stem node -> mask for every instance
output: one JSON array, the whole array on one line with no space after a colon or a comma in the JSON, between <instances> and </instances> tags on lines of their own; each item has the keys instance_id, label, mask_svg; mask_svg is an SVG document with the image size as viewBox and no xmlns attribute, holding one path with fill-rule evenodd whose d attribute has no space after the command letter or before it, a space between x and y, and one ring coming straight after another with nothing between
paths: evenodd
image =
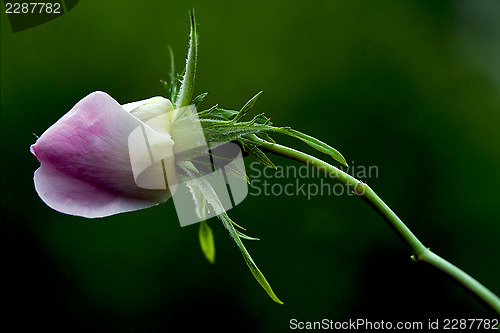
<instances>
[{"instance_id":1,"label":"stem node","mask_svg":"<svg viewBox=\"0 0 500 333\"><path fill-rule=\"evenodd\" d=\"M449 262L434 253L428 248L423 245L420 241L390 208L368 185L337 168L319 159L307 154L279 144L267 142L259 138L259 142L262 146L264 150L323 170L328 174L334 174L336 180L353 188L355 193L365 201L381 215L408 246L413 253L411 259L416 262L422 262L426 263L447 275L454 280L462 287L470 292L494 312L500 316L500 299L488 289L469 275Z\"/></svg>"},{"instance_id":2,"label":"stem node","mask_svg":"<svg viewBox=\"0 0 500 333\"><path fill-rule=\"evenodd\" d=\"M360 196L360 197L365 195L367 185L361 181L358 181L355 187L355 191L356 195Z\"/></svg>"}]
</instances>

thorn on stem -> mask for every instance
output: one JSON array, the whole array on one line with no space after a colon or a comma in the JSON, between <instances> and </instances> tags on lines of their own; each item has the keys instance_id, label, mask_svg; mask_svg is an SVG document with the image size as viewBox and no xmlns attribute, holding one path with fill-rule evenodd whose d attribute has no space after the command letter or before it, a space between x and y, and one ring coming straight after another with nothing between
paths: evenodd
<instances>
[{"instance_id":1,"label":"thorn on stem","mask_svg":"<svg viewBox=\"0 0 500 333\"><path fill-rule=\"evenodd\" d=\"M358 182L355 188L355 192L357 194L355 195L362 196L365 194L366 188L364 183L362 182Z\"/></svg>"}]
</instances>

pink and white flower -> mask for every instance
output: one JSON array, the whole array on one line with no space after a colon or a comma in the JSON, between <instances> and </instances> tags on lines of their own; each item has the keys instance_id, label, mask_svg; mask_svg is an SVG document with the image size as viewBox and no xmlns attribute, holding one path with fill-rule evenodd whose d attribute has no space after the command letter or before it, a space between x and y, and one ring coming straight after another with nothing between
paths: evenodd
<instances>
[{"instance_id":1,"label":"pink and white flower","mask_svg":"<svg viewBox=\"0 0 500 333\"><path fill-rule=\"evenodd\" d=\"M34 173L34 181L36 190L43 201L52 208L63 213L91 218L101 217L150 207L167 201L172 193L176 177L174 158L165 159L163 167L168 174L169 183L158 189L153 189L138 185L130 158L129 145L129 135L136 129L141 126L154 135L156 144L161 145L164 154L173 156L174 144L171 134L172 119L175 115L172 104L169 100L162 97L154 97L149 99L122 105L104 92L93 92L81 100L67 113L41 135L39 139L31 147L31 151L42 165ZM143 170L141 176L151 182L157 181L165 184L165 177L159 179L155 171L157 164Z\"/></svg>"}]
</instances>

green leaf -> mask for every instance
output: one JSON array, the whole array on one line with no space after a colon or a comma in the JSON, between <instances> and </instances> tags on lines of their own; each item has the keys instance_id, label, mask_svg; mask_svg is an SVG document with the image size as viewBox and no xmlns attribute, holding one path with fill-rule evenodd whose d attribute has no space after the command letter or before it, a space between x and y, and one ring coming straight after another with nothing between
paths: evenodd
<instances>
[{"instance_id":1,"label":"green leaf","mask_svg":"<svg viewBox=\"0 0 500 333\"><path fill-rule=\"evenodd\" d=\"M223 109L218 107L218 105L215 105L209 109L198 112L198 115L200 119L204 118L210 120L229 121L229 119L233 117L233 116L239 112L236 111Z\"/></svg>"},{"instance_id":2,"label":"green leaf","mask_svg":"<svg viewBox=\"0 0 500 333\"><path fill-rule=\"evenodd\" d=\"M207 92L200 94L193 99L192 104L195 104L193 105L198 106L205 98L208 94L208 92Z\"/></svg>"},{"instance_id":3,"label":"green leaf","mask_svg":"<svg viewBox=\"0 0 500 333\"><path fill-rule=\"evenodd\" d=\"M212 230L206 221L202 221L200 224L199 233L199 239L202 251L207 259L211 263L215 263L215 246L213 234Z\"/></svg>"},{"instance_id":4,"label":"green leaf","mask_svg":"<svg viewBox=\"0 0 500 333\"><path fill-rule=\"evenodd\" d=\"M244 105L240 111L227 110L216 107L203 111L198 114L206 138L208 142L223 142L238 141L248 147L243 149L263 164L271 166L275 168L274 164L257 148L259 139L275 142L266 132L272 132L284 134L298 139L317 150L330 156L343 165L348 166L347 162L340 152L322 141L293 129L289 127L279 127L273 126L269 118L262 114L256 115L252 120L244 122L238 122L248 111L254 104L261 93L261 91Z\"/></svg>"},{"instance_id":5,"label":"green leaf","mask_svg":"<svg viewBox=\"0 0 500 333\"><path fill-rule=\"evenodd\" d=\"M180 166L191 179L191 186L196 187L213 208L217 215L236 243L244 259L252 274L261 286L271 298L274 301L280 304L284 303L276 296L271 287L262 273L258 268L243 244L240 237L240 232L235 229L234 223L228 216L210 183L203 177L185 166L183 161Z\"/></svg>"},{"instance_id":6,"label":"green leaf","mask_svg":"<svg viewBox=\"0 0 500 333\"><path fill-rule=\"evenodd\" d=\"M215 119L208 119L200 118L200 122L202 126L207 142L227 142L234 141L244 136L257 133L264 131L273 131L273 127L260 124L255 124L251 121L247 122L240 122L234 123L230 121L226 121Z\"/></svg>"},{"instance_id":7,"label":"green leaf","mask_svg":"<svg viewBox=\"0 0 500 333\"><path fill-rule=\"evenodd\" d=\"M302 141L308 145L321 152L331 156L335 160L348 167L348 165L344 157L337 150L325 143L315 138L295 130L290 128L286 128L285 131L288 133L285 133Z\"/></svg>"},{"instance_id":8,"label":"green leaf","mask_svg":"<svg viewBox=\"0 0 500 333\"><path fill-rule=\"evenodd\" d=\"M171 84L175 83L176 79L176 74L174 57L174 53L172 48L169 44L167 47L169 52L170 60L170 74L169 72L170 80Z\"/></svg>"},{"instance_id":9,"label":"green leaf","mask_svg":"<svg viewBox=\"0 0 500 333\"><path fill-rule=\"evenodd\" d=\"M269 166L275 169L277 169L273 162L269 159L267 155L260 150L255 144L247 142L246 144L242 139L242 141L243 149L251 156L264 165Z\"/></svg>"},{"instance_id":10,"label":"green leaf","mask_svg":"<svg viewBox=\"0 0 500 333\"><path fill-rule=\"evenodd\" d=\"M239 120L247 114L250 109L251 109L258 98L262 92L261 90L259 93L258 93L247 102L240 110L232 121L235 122Z\"/></svg>"},{"instance_id":11,"label":"green leaf","mask_svg":"<svg viewBox=\"0 0 500 333\"><path fill-rule=\"evenodd\" d=\"M235 229L237 234L239 237L244 239L256 241L261 240L258 238L251 237L241 232L236 229Z\"/></svg>"},{"instance_id":12,"label":"green leaf","mask_svg":"<svg viewBox=\"0 0 500 333\"><path fill-rule=\"evenodd\" d=\"M239 178L245 181L249 184L250 184L250 180L247 175L244 169L240 168L237 164L233 163L229 163L224 167L227 174L228 175L234 176Z\"/></svg>"},{"instance_id":13,"label":"green leaf","mask_svg":"<svg viewBox=\"0 0 500 333\"><path fill-rule=\"evenodd\" d=\"M176 100L175 104L175 108L178 109L190 105L192 99L194 87L196 70L197 62L197 44L198 44L196 28L196 22L195 18L194 9L190 9L190 38L188 52L184 74L181 80L181 84Z\"/></svg>"},{"instance_id":14,"label":"green leaf","mask_svg":"<svg viewBox=\"0 0 500 333\"><path fill-rule=\"evenodd\" d=\"M201 192L198 187L192 185L192 183L188 181L184 182L190 190L194 200L198 217L202 219L200 224L199 235L199 239L201 248L203 253L207 259L210 263L214 263L215 259L215 245L212 231L206 221L206 200ZM183 166L194 172L198 172L196 168L191 162L185 162Z\"/></svg>"},{"instance_id":15,"label":"green leaf","mask_svg":"<svg viewBox=\"0 0 500 333\"><path fill-rule=\"evenodd\" d=\"M267 293L271 298L274 301L279 304L284 304L275 294L265 277L256 265L252 258L246 249L242 242L238 233L234 228L230 222L231 221L228 216L224 213L219 216L225 225L228 225L230 229L230 233L233 237L242 254L243 257L252 274L261 286ZM223 221L226 220L226 222Z\"/></svg>"},{"instance_id":16,"label":"green leaf","mask_svg":"<svg viewBox=\"0 0 500 333\"><path fill-rule=\"evenodd\" d=\"M163 82L166 88L168 89L169 93L171 102L175 104L177 98L178 86L178 82L176 73L175 68L174 54L172 49L170 45L168 45L168 49L171 63L170 73L169 74L170 78L170 82L167 86L167 82Z\"/></svg>"}]
</instances>

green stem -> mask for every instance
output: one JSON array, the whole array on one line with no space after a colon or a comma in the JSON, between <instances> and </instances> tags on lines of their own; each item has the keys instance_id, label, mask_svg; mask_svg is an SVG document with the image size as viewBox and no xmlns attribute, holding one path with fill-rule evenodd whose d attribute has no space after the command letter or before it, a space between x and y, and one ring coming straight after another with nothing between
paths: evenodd
<instances>
[{"instance_id":1,"label":"green stem","mask_svg":"<svg viewBox=\"0 0 500 333\"><path fill-rule=\"evenodd\" d=\"M424 262L438 269L453 279L462 287L471 293L498 315L500 316L500 299L483 285L463 271L434 253L424 246L420 241L388 206L377 195L368 185L360 181L341 170L317 158L291 148L259 139L259 142L262 146L263 150L312 166L324 171L329 175L335 176L338 181L347 185L360 197L364 200L388 222L391 227L409 247L413 254L412 259L417 262Z\"/></svg>"}]
</instances>

